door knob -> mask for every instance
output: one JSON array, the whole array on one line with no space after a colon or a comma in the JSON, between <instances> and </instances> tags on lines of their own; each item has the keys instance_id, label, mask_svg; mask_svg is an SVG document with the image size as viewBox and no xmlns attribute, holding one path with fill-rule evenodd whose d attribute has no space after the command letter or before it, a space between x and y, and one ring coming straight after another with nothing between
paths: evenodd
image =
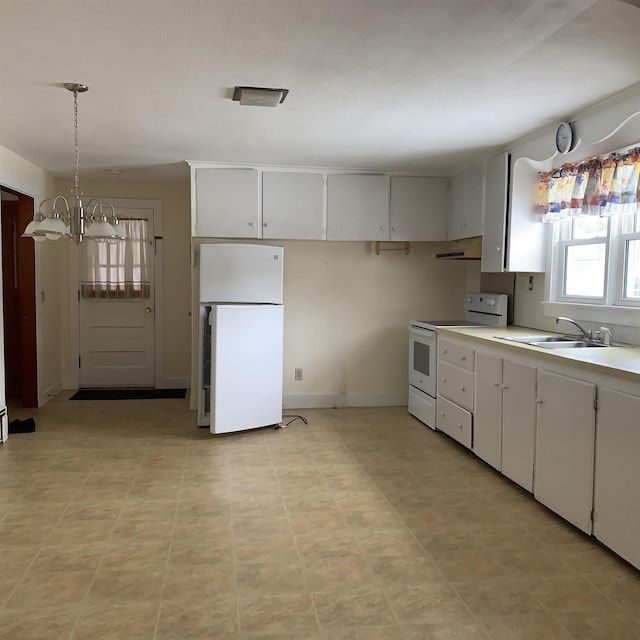
<instances>
[{"instance_id":1,"label":"door knob","mask_svg":"<svg viewBox=\"0 0 640 640\"><path fill-rule=\"evenodd\" d=\"M146 313L150 313L152 312L152 308L150 306L146 306L145 309Z\"/></svg>"}]
</instances>

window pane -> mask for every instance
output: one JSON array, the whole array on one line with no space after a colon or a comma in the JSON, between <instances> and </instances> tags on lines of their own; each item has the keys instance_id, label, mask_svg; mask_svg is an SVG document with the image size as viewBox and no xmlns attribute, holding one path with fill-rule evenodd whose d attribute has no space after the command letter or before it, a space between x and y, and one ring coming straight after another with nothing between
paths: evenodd
<instances>
[{"instance_id":1,"label":"window pane","mask_svg":"<svg viewBox=\"0 0 640 640\"><path fill-rule=\"evenodd\" d=\"M570 296L583 296L597 298L603 297L604 289L606 244L575 245L566 247L565 272L565 287L564 294Z\"/></svg>"},{"instance_id":2,"label":"window pane","mask_svg":"<svg viewBox=\"0 0 640 640\"><path fill-rule=\"evenodd\" d=\"M579 217L573 218L573 239L585 239L601 237L606 237L608 229L608 218L595 216L583 216Z\"/></svg>"},{"instance_id":3,"label":"window pane","mask_svg":"<svg viewBox=\"0 0 640 640\"><path fill-rule=\"evenodd\" d=\"M624 298L640 299L640 240L631 240L627 242L626 251L626 262L625 283Z\"/></svg>"}]
</instances>

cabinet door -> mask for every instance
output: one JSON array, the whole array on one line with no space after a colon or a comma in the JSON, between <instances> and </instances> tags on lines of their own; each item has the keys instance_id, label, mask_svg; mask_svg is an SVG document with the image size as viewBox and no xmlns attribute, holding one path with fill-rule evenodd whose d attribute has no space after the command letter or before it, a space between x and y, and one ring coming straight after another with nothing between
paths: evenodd
<instances>
[{"instance_id":1,"label":"cabinet door","mask_svg":"<svg viewBox=\"0 0 640 640\"><path fill-rule=\"evenodd\" d=\"M594 404L595 394L595 384L540 370L538 380L538 397L534 495L539 501L586 533L591 533L591 512L593 500L595 414Z\"/></svg>"},{"instance_id":2,"label":"cabinet door","mask_svg":"<svg viewBox=\"0 0 640 640\"><path fill-rule=\"evenodd\" d=\"M328 175L327 189L328 207L328 218L327 239L359 241L366 240L389 240L388 224L389 218L389 176L342 174Z\"/></svg>"},{"instance_id":3,"label":"cabinet door","mask_svg":"<svg viewBox=\"0 0 640 640\"><path fill-rule=\"evenodd\" d=\"M518 364L506 359L503 361L502 430L502 473L528 491L533 491L533 480L536 422L536 377L537 371L534 367Z\"/></svg>"},{"instance_id":4,"label":"cabinet door","mask_svg":"<svg viewBox=\"0 0 640 640\"><path fill-rule=\"evenodd\" d=\"M509 154L502 153L487 160L486 168L484 217L481 272L502 272L505 268L505 250L508 188Z\"/></svg>"},{"instance_id":5,"label":"cabinet door","mask_svg":"<svg viewBox=\"0 0 640 640\"><path fill-rule=\"evenodd\" d=\"M463 172L452 177L451 182L451 203L448 220L447 239L452 240L460 239L464 237L464 188L465 178Z\"/></svg>"},{"instance_id":6,"label":"cabinet door","mask_svg":"<svg viewBox=\"0 0 640 640\"><path fill-rule=\"evenodd\" d=\"M315 173L271 172L266 171L262 173L263 185L262 195L263 203L263 238L321 240L323 236L323 195L324 175Z\"/></svg>"},{"instance_id":7,"label":"cabinet door","mask_svg":"<svg viewBox=\"0 0 640 640\"><path fill-rule=\"evenodd\" d=\"M259 172L249 169L225 169L203 168L195 171L196 193L196 235L200 237L231 237L254 238L260 237L259 216Z\"/></svg>"},{"instance_id":8,"label":"cabinet door","mask_svg":"<svg viewBox=\"0 0 640 640\"><path fill-rule=\"evenodd\" d=\"M463 223L464 235L461 237L473 237L482 235L484 210L485 178L485 167L483 162L470 167L465 173L464 188L464 219Z\"/></svg>"},{"instance_id":9,"label":"cabinet door","mask_svg":"<svg viewBox=\"0 0 640 640\"><path fill-rule=\"evenodd\" d=\"M640 449L640 430L637 425L640 412L640 397L627 394L606 388L599 388L596 447L594 536L634 566L640 569L640 466L638 453Z\"/></svg>"},{"instance_id":10,"label":"cabinet door","mask_svg":"<svg viewBox=\"0 0 640 640\"><path fill-rule=\"evenodd\" d=\"M448 180L444 178L418 177L406 177L392 176L390 183L390 240L415 241L441 241L446 239L447 230L448 192Z\"/></svg>"},{"instance_id":11,"label":"cabinet door","mask_svg":"<svg viewBox=\"0 0 640 640\"><path fill-rule=\"evenodd\" d=\"M502 461L502 358L480 352L475 353L475 403L473 433L473 449L476 455L496 469L501 471Z\"/></svg>"},{"instance_id":12,"label":"cabinet door","mask_svg":"<svg viewBox=\"0 0 640 640\"><path fill-rule=\"evenodd\" d=\"M482 232L484 205L485 177L485 167L483 162L472 166L462 173L453 177L451 181L452 188L451 207L447 238L451 240L480 236Z\"/></svg>"}]
</instances>

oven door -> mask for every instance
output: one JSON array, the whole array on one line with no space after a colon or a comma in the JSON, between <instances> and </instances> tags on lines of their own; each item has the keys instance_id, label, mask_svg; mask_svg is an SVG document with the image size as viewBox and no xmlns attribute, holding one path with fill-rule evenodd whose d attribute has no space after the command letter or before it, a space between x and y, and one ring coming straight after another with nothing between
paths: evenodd
<instances>
[{"instance_id":1,"label":"oven door","mask_svg":"<svg viewBox=\"0 0 640 640\"><path fill-rule=\"evenodd\" d=\"M434 397L436 396L436 331L409 326L409 384Z\"/></svg>"}]
</instances>

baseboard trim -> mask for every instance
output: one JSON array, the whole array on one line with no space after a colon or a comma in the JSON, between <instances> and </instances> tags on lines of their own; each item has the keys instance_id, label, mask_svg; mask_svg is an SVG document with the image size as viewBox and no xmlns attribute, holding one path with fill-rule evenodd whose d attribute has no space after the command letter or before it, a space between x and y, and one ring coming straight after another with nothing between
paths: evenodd
<instances>
[{"instance_id":1,"label":"baseboard trim","mask_svg":"<svg viewBox=\"0 0 640 640\"><path fill-rule=\"evenodd\" d=\"M56 383L48 388L39 393L38 400L38 407L42 407L62 391L63 386L59 383Z\"/></svg>"},{"instance_id":2,"label":"baseboard trim","mask_svg":"<svg viewBox=\"0 0 640 640\"><path fill-rule=\"evenodd\" d=\"M397 392L395 393L359 394L291 394L283 396L283 409L301 408L299 409L314 408L363 407L406 406L408 402L408 392Z\"/></svg>"}]
</instances>

